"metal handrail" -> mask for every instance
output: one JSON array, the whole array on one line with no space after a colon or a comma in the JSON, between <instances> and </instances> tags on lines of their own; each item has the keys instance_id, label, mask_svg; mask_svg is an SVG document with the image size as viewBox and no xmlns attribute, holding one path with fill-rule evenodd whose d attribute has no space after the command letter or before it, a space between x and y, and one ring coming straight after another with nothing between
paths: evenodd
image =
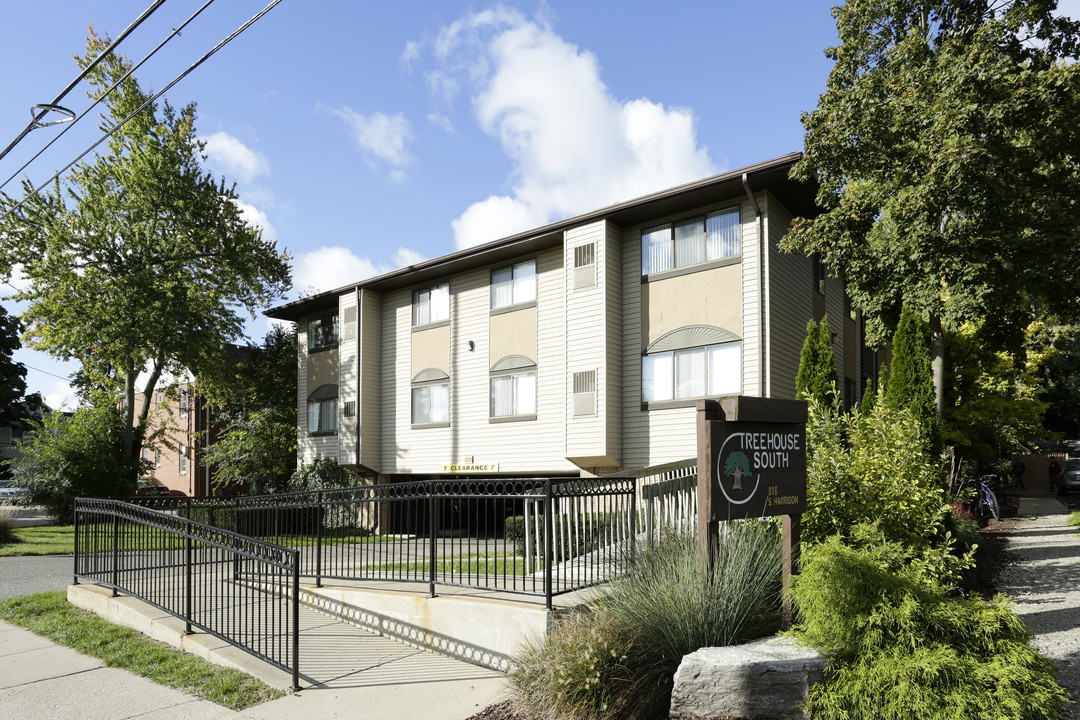
<instances>
[{"instance_id":1,"label":"metal handrail","mask_svg":"<svg viewBox=\"0 0 1080 720\"><path fill-rule=\"evenodd\" d=\"M120 590L184 620L188 635L194 626L292 674L293 687L299 689L299 598L300 554L297 550L157 510L114 499L79 499L75 503L74 583L86 578L112 588L114 597Z\"/></svg>"}]
</instances>

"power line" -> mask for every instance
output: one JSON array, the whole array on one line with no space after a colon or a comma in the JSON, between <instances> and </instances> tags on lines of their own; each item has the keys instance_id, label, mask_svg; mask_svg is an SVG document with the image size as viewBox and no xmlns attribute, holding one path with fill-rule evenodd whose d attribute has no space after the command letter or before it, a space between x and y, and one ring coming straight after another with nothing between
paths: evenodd
<instances>
[{"instance_id":1,"label":"power line","mask_svg":"<svg viewBox=\"0 0 1080 720\"><path fill-rule=\"evenodd\" d=\"M60 101L76 86L128 36L163 4L166 0L157 0L148 8L130 25L55 98L50 105L59 105ZM30 123L0 154L0 160L31 131L36 127L38 122L47 114L48 109L43 109L35 115Z\"/></svg>"},{"instance_id":2,"label":"power line","mask_svg":"<svg viewBox=\"0 0 1080 720\"><path fill-rule=\"evenodd\" d=\"M48 143L9 177L0 184L0 190L14 179L64 135L69 130L99 104L125 80L154 55L206 9L216 0L208 0L183 23L177 27L149 53L106 90L84 111L77 117L69 123Z\"/></svg>"},{"instance_id":3,"label":"power line","mask_svg":"<svg viewBox=\"0 0 1080 720\"><path fill-rule=\"evenodd\" d=\"M62 376L27 365L24 363L20 363L24 368L48 375L63 380L70 382L71 378L69 377Z\"/></svg>"},{"instance_id":4,"label":"power line","mask_svg":"<svg viewBox=\"0 0 1080 720\"><path fill-rule=\"evenodd\" d=\"M55 181L99 145L113 135L128 122L154 102L203 63L233 40L281 2L281 0L272 0L269 4L227 37L216 45L170 82L160 91L149 98L135 110L111 128L100 138L68 164L55 173L47 180L29 193L17 204L0 217L0 222L18 210L33 196L38 194L45 187Z\"/></svg>"}]
</instances>

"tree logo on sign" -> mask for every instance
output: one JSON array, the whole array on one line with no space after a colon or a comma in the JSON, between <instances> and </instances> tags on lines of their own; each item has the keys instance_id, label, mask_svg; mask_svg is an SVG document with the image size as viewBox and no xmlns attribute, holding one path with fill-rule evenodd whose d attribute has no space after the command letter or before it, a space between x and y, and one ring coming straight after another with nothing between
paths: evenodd
<instances>
[{"instance_id":1,"label":"tree logo on sign","mask_svg":"<svg viewBox=\"0 0 1080 720\"><path fill-rule=\"evenodd\" d=\"M744 448L744 438L747 433L734 433L725 439L718 456L717 467L723 469L718 471L717 483L721 492L730 503L738 505L744 504L753 498L756 493L761 477L760 473L755 473L755 468ZM752 478L753 484L748 494L743 484Z\"/></svg>"}]
</instances>

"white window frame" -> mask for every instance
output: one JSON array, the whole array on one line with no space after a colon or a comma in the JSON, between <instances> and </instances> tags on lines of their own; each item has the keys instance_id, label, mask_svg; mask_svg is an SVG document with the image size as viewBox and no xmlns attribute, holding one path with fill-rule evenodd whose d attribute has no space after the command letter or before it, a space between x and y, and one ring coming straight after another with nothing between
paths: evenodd
<instances>
[{"instance_id":1,"label":"white window frame","mask_svg":"<svg viewBox=\"0 0 1080 720\"><path fill-rule=\"evenodd\" d=\"M491 271L491 283L490 306L492 310L497 310L525 304L535 302L537 298L537 272L535 259L528 260L496 268Z\"/></svg>"},{"instance_id":2,"label":"white window frame","mask_svg":"<svg viewBox=\"0 0 1080 720\"><path fill-rule=\"evenodd\" d=\"M449 282L445 282L430 287L414 290L412 294L412 326L416 327L448 321L450 304Z\"/></svg>"},{"instance_id":3,"label":"white window frame","mask_svg":"<svg viewBox=\"0 0 1080 720\"><path fill-rule=\"evenodd\" d=\"M642 355L641 395L643 403L678 401L740 394L742 380L741 341L679 349ZM703 369L703 375L694 374L697 369ZM685 375L689 368L691 375Z\"/></svg>"},{"instance_id":4,"label":"white window frame","mask_svg":"<svg viewBox=\"0 0 1080 720\"><path fill-rule=\"evenodd\" d=\"M187 453L187 445L181 443L179 446L178 458L179 474L182 475L187 475L187 466L188 462Z\"/></svg>"},{"instance_id":5,"label":"white window frame","mask_svg":"<svg viewBox=\"0 0 1080 720\"><path fill-rule=\"evenodd\" d=\"M494 374L489 378L489 420L535 419L537 415L537 373L535 367ZM509 397L500 402L496 395L496 388L509 388ZM503 413L504 408L509 411Z\"/></svg>"},{"instance_id":6,"label":"white window frame","mask_svg":"<svg viewBox=\"0 0 1080 720\"><path fill-rule=\"evenodd\" d=\"M442 381L412 385L410 397L411 413L411 424L416 425L437 425L444 426L450 424L450 394L449 381ZM432 401L437 393L443 395L442 412L437 412L437 406Z\"/></svg>"},{"instance_id":7,"label":"white window frame","mask_svg":"<svg viewBox=\"0 0 1080 720\"><path fill-rule=\"evenodd\" d=\"M642 275L671 271L741 257L741 209L738 205L642 229L641 234L641 253ZM718 232L709 235L709 222L714 218L733 219L734 239ZM692 229L695 224L701 224L696 232Z\"/></svg>"},{"instance_id":8,"label":"white window frame","mask_svg":"<svg viewBox=\"0 0 1080 720\"><path fill-rule=\"evenodd\" d=\"M308 351L312 352L337 346L339 341L339 324L337 311L310 318L308 324ZM329 330L324 329L327 324L330 326Z\"/></svg>"}]
</instances>

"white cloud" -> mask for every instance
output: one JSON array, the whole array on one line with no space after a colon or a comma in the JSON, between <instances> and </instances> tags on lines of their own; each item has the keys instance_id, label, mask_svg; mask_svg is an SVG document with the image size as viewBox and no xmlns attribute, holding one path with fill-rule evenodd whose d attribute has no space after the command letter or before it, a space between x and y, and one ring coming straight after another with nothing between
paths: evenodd
<instances>
[{"instance_id":1,"label":"white cloud","mask_svg":"<svg viewBox=\"0 0 1080 720\"><path fill-rule=\"evenodd\" d=\"M66 381L58 379L48 383L41 391L43 399L46 405L54 410L74 410L79 404L78 397L70 384Z\"/></svg>"},{"instance_id":2,"label":"white cloud","mask_svg":"<svg viewBox=\"0 0 1080 720\"><path fill-rule=\"evenodd\" d=\"M399 247L392 257L392 263L378 263L367 257L360 257L348 248L337 246L324 246L312 251L299 255L294 259L293 274L293 286L302 293L317 293L331 290L419 262L425 258L422 254L409 248Z\"/></svg>"},{"instance_id":3,"label":"white cloud","mask_svg":"<svg viewBox=\"0 0 1080 720\"><path fill-rule=\"evenodd\" d=\"M398 183L405 179L405 169L412 164L414 159L407 146L412 137L410 124L402 113L390 115L377 111L367 115L355 111L348 107L333 111L345 124L353 140L367 160L371 169L376 169L380 161L390 167L388 178Z\"/></svg>"},{"instance_id":4,"label":"white cloud","mask_svg":"<svg viewBox=\"0 0 1080 720\"><path fill-rule=\"evenodd\" d=\"M249 183L262 175L270 175L270 163L265 155L248 147L241 141L225 132L217 132L202 138L205 143L205 151L209 163L220 169L227 178Z\"/></svg>"},{"instance_id":5,"label":"white cloud","mask_svg":"<svg viewBox=\"0 0 1080 720\"><path fill-rule=\"evenodd\" d=\"M398 250L393 257L393 262L399 267L405 267L415 265L427 258L421 253L412 249L401 247Z\"/></svg>"},{"instance_id":6,"label":"white cloud","mask_svg":"<svg viewBox=\"0 0 1080 720\"><path fill-rule=\"evenodd\" d=\"M3 290L9 292L4 292L0 291L0 297L2 297L16 291L21 292L29 289L30 285L30 280L23 272L23 266L20 264L15 264L11 270L11 276L5 282Z\"/></svg>"},{"instance_id":7,"label":"white cloud","mask_svg":"<svg viewBox=\"0 0 1080 720\"><path fill-rule=\"evenodd\" d=\"M436 38L428 42L437 65L427 73L428 84L437 101L450 105L462 88L470 88L472 108L482 130L498 140L515 167L511 194L491 196L472 205L452 224L458 248L472 246L557 219L713 174L719 170L696 138L694 112L688 108L667 107L646 99L618 100L602 81L596 56L562 39L543 19L528 19L519 12L502 7L463 17L441 30Z\"/></svg>"},{"instance_id":8,"label":"white cloud","mask_svg":"<svg viewBox=\"0 0 1080 720\"><path fill-rule=\"evenodd\" d=\"M456 132L452 122L449 117L441 113L431 113L427 116L427 120L436 127L450 134L456 134Z\"/></svg>"},{"instance_id":9,"label":"white cloud","mask_svg":"<svg viewBox=\"0 0 1080 720\"><path fill-rule=\"evenodd\" d=\"M238 199L236 203L244 220L249 224L258 227L262 229L264 239L272 240L275 244L279 241L276 229L270 224L267 214L253 205Z\"/></svg>"}]
</instances>

